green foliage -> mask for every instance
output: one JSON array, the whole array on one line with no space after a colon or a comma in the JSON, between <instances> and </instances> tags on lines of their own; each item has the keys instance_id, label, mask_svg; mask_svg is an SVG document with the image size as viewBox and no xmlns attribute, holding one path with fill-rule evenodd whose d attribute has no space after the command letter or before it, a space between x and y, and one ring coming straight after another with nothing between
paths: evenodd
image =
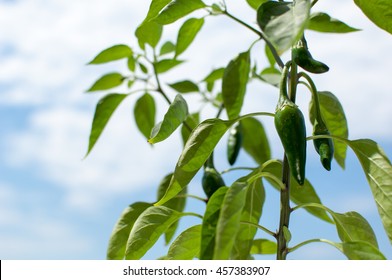
<instances>
[{"instance_id":1,"label":"green foliage","mask_svg":"<svg viewBox=\"0 0 392 280\"><path fill-rule=\"evenodd\" d=\"M148 93L146 93L138 99L135 104L134 111L134 115L135 121L140 132L148 139L150 138L151 132L155 124L156 108L155 101L153 97Z\"/></svg>"},{"instance_id":2,"label":"green foliage","mask_svg":"<svg viewBox=\"0 0 392 280\"><path fill-rule=\"evenodd\" d=\"M91 64L100 64L109 62L125 58L132 56L133 52L131 48L125 45L116 45L111 47L100 52L93 60L88 63Z\"/></svg>"},{"instance_id":3,"label":"green foliage","mask_svg":"<svg viewBox=\"0 0 392 280\"><path fill-rule=\"evenodd\" d=\"M391 21L392 17L391 13L392 7L392 2L389 0L375 0L371 1L363 0L354 0L355 3L371 21L381 28L392 34L392 26Z\"/></svg>"},{"instance_id":4,"label":"green foliage","mask_svg":"<svg viewBox=\"0 0 392 280\"><path fill-rule=\"evenodd\" d=\"M319 12L311 15L309 19L309 23L308 24L307 29L320 32L335 33L347 33L352 32L359 31L359 29L353 28L342 22L336 19L330 17L328 14Z\"/></svg>"},{"instance_id":5,"label":"green foliage","mask_svg":"<svg viewBox=\"0 0 392 280\"><path fill-rule=\"evenodd\" d=\"M121 85L124 81L124 77L119 73L108 73L110 74L106 74L97 80L87 91L88 92L98 91L111 89Z\"/></svg>"},{"instance_id":6,"label":"green foliage","mask_svg":"<svg viewBox=\"0 0 392 280\"><path fill-rule=\"evenodd\" d=\"M306 138L311 141L333 139L335 161L344 169L348 146L352 149L360 163L371 190L387 235L392 244L392 164L380 146L370 139L349 140L347 118L338 97L327 91L318 91L306 72L298 72L300 62L295 56L295 51L288 52L287 62L282 60L284 51L300 49L310 55L305 37L310 30L325 33L345 33L360 31L322 12L312 12L317 1L301 0L289 1L246 0L241 2L253 9L254 19L243 20L230 13L225 1L208 5L200 0L152 0L145 18L136 29L132 47L120 44L107 48L94 57L88 64L94 65L124 59L129 73L112 72L101 77L89 88L88 92L107 90L127 83L126 93L108 93L99 100L94 114L86 156L91 152L115 110L127 96L135 101L133 113L137 128L151 145L167 140L174 133L181 132L183 147L173 171L158 183L156 203L134 202L124 210L114 227L107 249L107 259L140 259L163 237L169 249L163 259L175 260L210 259L252 259L257 255L275 255L277 259L285 259L288 254L312 242L324 242L336 248L349 259L364 259L377 260L386 259L379 249L376 236L369 222L358 212L337 213L323 205L311 178L304 177L299 182L292 175L289 162L274 157L263 117L275 117L274 113L257 111L243 114L243 105L249 97L247 93L263 83L271 85L270 91L285 91L286 99L302 114L295 104L295 96L304 94L296 88L302 83L312 90L308 111L309 124L316 126L322 116L326 129ZM244 46L241 52L223 66L204 65L205 72L201 80L195 78L192 72L176 74L174 81L168 82L161 77L185 63L186 50L197 42L196 37L205 29L210 18L219 16L227 18L257 35L258 39ZM195 196L195 187L202 188L202 182L193 182L202 167L205 174L211 167L210 159L226 134L229 144L235 139L228 132L238 129L234 124L241 126L241 142L233 156L242 148L251 158L250 166L228 168L221 173L214 167L214 176L219 179L219 188L207 192L206 197ZM304 209L315 218L326 222L337 229L338 242L321 239L310 239L293 246L295 230L289 228L290 217L297 214L296 209ZM354 1L372 21L391 33L390 2L385 0L371 1ZM267 188L272 188L280 193L280 219L272 230L265 227L263 217L270 214L263 211ZM207 205L198 209L197 213L184 212L187 199L199 199ZM177 234L179 221L187 216L197 217L202 220ZM157 95L167 102L166 112L156 124ZM167 25L173 24L170 28L178 28L176 42L162 38ZM256 96L253 106L263 105L263 93ZM255 44L264 44L261 53L256 52ZM190 106L195 96L202 106ZM198 46L203 52L215 46ZM293 133L289 133L287 142L292 144ZM255 18L260 29L251 26ZM225 178L225 173L230 173L231 182ZM203 108L217 110L216 115ZM243 172L236 178L234 171ZM282 74L284 64L287 71ZM221 116L224 111L228 118Z\"/></svg>"}]
</instances>

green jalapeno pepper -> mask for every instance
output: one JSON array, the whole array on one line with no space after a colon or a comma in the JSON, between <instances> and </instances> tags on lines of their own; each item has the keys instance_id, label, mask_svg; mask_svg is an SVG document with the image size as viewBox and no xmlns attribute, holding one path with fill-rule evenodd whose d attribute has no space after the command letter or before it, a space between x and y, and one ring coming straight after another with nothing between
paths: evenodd
<instances>
[{"instance_id":1,"label":"green jalapeno pepper","mask_svg":"<svg viewBox=\"0 0 392 280\"><path fill-rule=\"evenodd\" d=\"M305 180L306 147L306 129L303 115L298 106L289 99L287 93L287 86L288 64L286 64L283 70L280 85L280 94L278 103L276 108L274 120L275 126L285 151L286 155L292 175L300 185L303 185Z\"/></svg>"}]
</instances>

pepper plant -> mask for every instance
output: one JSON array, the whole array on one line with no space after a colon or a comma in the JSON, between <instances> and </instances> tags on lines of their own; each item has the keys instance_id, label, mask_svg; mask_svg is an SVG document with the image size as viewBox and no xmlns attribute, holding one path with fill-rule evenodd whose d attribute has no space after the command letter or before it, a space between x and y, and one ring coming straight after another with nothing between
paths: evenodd
<instances>
[{"instance_id":1,"label":"pepper plant","mask_svg":"<svg viewBox=\"0 0 392 280\"><path fill-rule=\"evenodd\" d=\"M311 77L330 71L329 67L311 54L310 42L306 40L308 30L332 33L350 33L358 30L322 12L312 12L318 0L275 1L247 0L242 2L254 9L254 18L244 21L235 15L224 0L152 0L147 14L135 31L134 46L115 45L100 52L89 64L101 64L117 60L127 61L128 73L113 72L102 76L90 87L89 92L108 90L126 84L128 89L123 93L109 93L98 102L92 124L87 155L90 153L117 107L127 98L135 98L134 117L137 127L150 145L157 145L179 131L183 141L183 149L172 172L157 182L157 198L155 202L133 202L125 208L113 230L107 252L107 259L141 259L163 234L169 249L163 259L251 259L260 254L273 254L278 259L285 259L289 253L313 242L323 242L335 247L349 259L386 259L379 249L375 234L370 225L362 215L356 212L338 213L324 205L306 174L307 152L318 153L321 165L331 173L331 161L335 160L340 167L344 168L347 149L352 149L359 161L367 179L388 238L392 243L392 165L382 149L377 143L369 139L350 140L344 110L337 97L329 91L320 91ZM166 84L161 75L185 62L181 57L202 30L206 21L217 16L226 17L255 35L255 40L249 45L244 45L243 51L222 66L205 65L204 69L213 69L200 81L196 81L186 72L177 82ZM340 241L314 239L291 245L290 218L299 209L304 209L310 214L336 228ZM247 84L252 81L269 84L271 91L277 92L276 112L254 112L242 114L243 103L247 97ZM388 13L392 8L391 0L354 0L355 4L379 27L392 34L392 20ZM276 228L268 228L260 222L267 187L275 188L280 194L280 220L276 222ZM263 123L273 120L280 141L285 154L280 158L272 158ZM223 172L216 169L214 162L214 150L227 133L228 165L234 165ZM203 103L212 105L216 110L215 114L202 119L201 111L189 112L188 105L190 95L199 95ZM162 35L164 28L175 22L180 23L176 42L165 41ZM177 232L179 220L187 216L197 216L201 221L182 232ZM201 199L206 205L197 213L184 211L187 199ZM234 166L240 149L247 153L254 161L254 165L245 167ZM186 188L199 171L203 179L197 183L205 192L205 197L196 197L192 188ZM243 169L245 174L226 186L224 179L226 173ZM306 94L310 100L308 112L296 105L297 94ZM167 102L167 110L163 116L156 116L156 102L161 96ZM263 65L255 58L265 55L269 64ZM262 44L266 52L255 51L254 46ZM313 131L306 131L306 121L313 125ZM227 38L229 45L234 35ZM264 238L255 238L257 232Z\"/></svg>"}]
</instances>

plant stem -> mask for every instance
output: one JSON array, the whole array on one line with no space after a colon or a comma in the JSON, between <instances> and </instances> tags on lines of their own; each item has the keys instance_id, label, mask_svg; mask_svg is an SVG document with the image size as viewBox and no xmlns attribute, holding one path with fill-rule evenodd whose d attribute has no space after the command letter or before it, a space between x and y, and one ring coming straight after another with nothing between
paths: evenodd
<instances>
[{"instance_id":1,"label":"plant stem","mask_svg":"<svg viewBox=\"0 0 392 280\"><path fill-rule=\"evenodd\" d=\"M240 221L241 224L244 224L253 226L265 232L273 237L276 237L276 233L273 232L265 227L255 223L244 221Z\"/></svg>"},{"instance_id":2,"label":"plant stem","mask_svg":"<svg viewBox=\"0 0 392 280\"><path fill-rule=\"evenodd\" d=\"M311 3L311 7L313 7L318 1L319 0L315 0Z\"/></svg>"},{"instance_id":3,"label":"plant stem","mask_svg":"<svg viewBox=\"0 0 392 280\"><path fill-rule=\"evenodd\" d=\"M284 67L284 64L280 57L275 48L272 44L266 37L263 32L256 29L251 26L233 15L230 13L225 9L223 12L223 14L224 14L235 21L244 26L255 33L263 39L266 43L274 57L278 65L282 68Z\"/></svg>"},{"instance_id":4,"label":"plant stem","mask_svg":"<svg viewBox=\"0 0 392 280\"><path fill-rule=\"evenodd\" d=\"M279 229L277 235L277 260L285 260L288 253L287 243L288 243L284 234L284 228L289 228L289 223L291 210L290 203L290 169L286 155L284 153L284 157L282 169L282 183L286 187L280 190L280 218ZM295 102L296 94L296 89L298 80L297 71L297 65L292 62L291 66L289 94L289 97L291 101ZM286 86L285 84L281 86Z\"/></svg>"},{"instance_id":5,"label":"plant stem","mask_svg":"<svg viewBox=\"0 0 392 280\"><path fill-rule=\"evenodd\" d=\"M277 235L277 260L285 260L288 252L287 249L287 243L288 243L284 234L283 227L289 228L289 223L291 210L290 205L290 170L287 159L286 155L284 155L283 165L282 172L282 182L285 188L280 190L280 218L279 229Z\"/></svg>"},{"instance_id":6,"label":"plant stem","mask_svg":"<svg viewBox=\"0 0 392 280\"><path fill-rule=\"evenodd\" d=\"M288 249L289 252L292 252L298 249L303 246L311 243L320 242L328 244L334 246L334 247L339 249L334 242L324 239L310 239L296 245L291 248Z\"/></svg>"}]
</instances>

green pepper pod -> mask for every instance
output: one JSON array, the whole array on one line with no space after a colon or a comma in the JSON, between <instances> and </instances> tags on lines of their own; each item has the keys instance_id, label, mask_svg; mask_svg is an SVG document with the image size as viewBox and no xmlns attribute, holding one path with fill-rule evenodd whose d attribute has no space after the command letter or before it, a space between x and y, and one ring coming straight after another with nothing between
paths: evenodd
<instances>
[{"instance_id":1,"label":"green pepper pod","mask_svg":"<svg viewBox=\"0 0 392 280\"><path fill-rule=\"evenodd\" d=\"M274 120L275 126L285 151L286 155L292 175L300 185L304 185L305 177L306 151L306 128L303 115L298 106L289 99L287 95L287 88L286 90L287 83L288 67L287 63L283 70L280 86L280 97L276 108Z\"/></svg>"},{"instance_id":2,"label":"green pepper pod","mask_svg":"<svg viewBox=\"0 0 392 280\"><path fill-rule=\"evenodd\" d=\"M331 170L331 162L333 158L334 151L334 147L333 142L331 138L318 138L320 139L315 139L313 140L314 146L317 152L320 156L320 160L324 168L329 171ZM324 125L324 127L317 122L314 124L314 128L313 135L330 135L329 131L328 130Z\"/></svg>"},{"instance_id":3,"label":"green pepper pod","mask_svg":"<svg viewBox=\"0 0 392 280\"><path fill-rule=\"evenodd\" d=\"M312 95L313 102L314 106L314 111L315 115L313 123L313 136L324 135L331 135L324 121L321 113L320 106L317 89L314 83L310 77L305 73L300 73L300 75L306 79L309 83ZM333 158L334 152L334 147L333 142L331 138L320 138L312 140L316 151L320 156L320 160L324 168L329 171L331 170L331 162Z\"/></svg>"},{"instance_id":4,"label":"green pepper pod","mask_svg":"<svg viewBox=\"0 0 392 280\"><path fill-rule=\"evenodd\" d=\"M223 186L225 186L225 181L224 183L223 179L219 173L215 168L213 162L213 153L206 162L204 168L204 173L202 179L202 187L208 199L209 198L210 198L216 190Z\"/></svg>"},{"instance_id":5,"label":"green pepper pod","mask_svg":"<svg viewBox=\"0 0 392 280\"><path fill-rule=\"evenodd\" d=\"M303 47L294 47L292 50L292 58L297 65L309 72L318 74L327 72L330 68L325 64L321 62L314 59L311 54L308 50L307 48L302 46Z\"/></svg>"},{"instance_id":6,"label":"green pepper pod","mask_svg":"<svg viewBox=\"0 0 392 280\"><path fill-rule=\"evenodd\" d=\"M227 148L227 156L228 162L232 165L234 164L239 154L242 144L243 136L243 132L241 122L237 122L230 128L229 132Z\"/></svg>"}]
</instances>

